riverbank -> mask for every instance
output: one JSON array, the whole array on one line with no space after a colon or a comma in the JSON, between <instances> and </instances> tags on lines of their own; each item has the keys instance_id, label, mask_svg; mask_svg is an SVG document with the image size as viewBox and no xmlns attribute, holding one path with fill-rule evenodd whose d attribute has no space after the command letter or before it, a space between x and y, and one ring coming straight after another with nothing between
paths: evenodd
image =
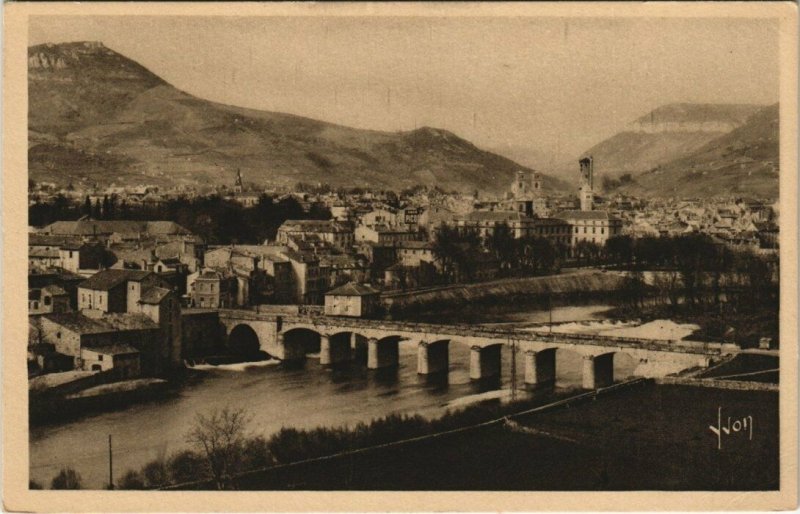
<instances>
[{"instance_id":1,"label":"riverbank","mask_svg":"<svg viewBox=\"0 0 800 514\"><path fill-rule=\"evenodd\" d=\"M620 290L625 280L625 272L605 272L592 269L584 269L556 275L533 277L515 277L480 283L450 285L422 291L394 292L382 295L382 301L392 317L405 316L428 312L458 311L461 307L473 304L489 305L494 304L509 304L514 298L523 297L530 301L545 302L553 298L588 299L595 298Z\"/></svg>"},{"instance_id":2,"label":"riverbank","mask_svg":"<svg viewBox=\"0 0 800 514\"><path fill-rule=\"evenodd\" d=\"M775 490L778 486L778 394L773 392L720 390L647 383L590 401L562 408L520 416L510 422L494 423L433 438L423 438L400 445L382 445L368 451L354 452L244 475L235 482L238 489L253 490ZM754 434L734 433L719 441L709 427L717 422L720 407L725 418L754 417ZM198 483L182 487L188 489L202 488Z\"/></svg>"}]
</instances>

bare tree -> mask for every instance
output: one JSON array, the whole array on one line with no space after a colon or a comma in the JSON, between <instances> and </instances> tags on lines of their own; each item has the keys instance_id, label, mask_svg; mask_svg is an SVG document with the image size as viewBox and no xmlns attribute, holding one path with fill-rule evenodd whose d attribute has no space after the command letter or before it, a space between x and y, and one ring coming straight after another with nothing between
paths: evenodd
<instances>
[{"instance_id":1,"label":"bare tree","mask_svg":"<svg viewBox=\"0 0 800 514\"><path fill-rule=\"evenodd\" d=\"M197 413L195 423L186 435L187 442L193 445L205 456L207 464L218 489L226 489L231 487L231 477L240 470L243 459L243 449L246 438L247 426L251 419L244 409L231 410L227 407L221 410L215 410L206 415Z\"/></svg>"}]
</instances>

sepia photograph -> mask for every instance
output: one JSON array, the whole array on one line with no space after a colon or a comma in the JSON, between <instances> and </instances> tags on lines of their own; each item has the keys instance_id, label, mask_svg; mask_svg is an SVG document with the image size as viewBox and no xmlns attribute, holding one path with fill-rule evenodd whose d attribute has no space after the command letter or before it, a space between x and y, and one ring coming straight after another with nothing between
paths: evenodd
<instances>
[{"instance_id":1,"label":"sepia photograph","mask_svg":"<svg viewBox=\"0 0 800 514\"><path fill-rule=\"evenodd\" d=\"M26 495L67 489L113 497L143 490L180 503L183 492L289 492L566 492L649 492L770 493L796 507L796 304L796 208L796 153L796 61L796 5L769 3L681 16L640 9L630 16L601 2L584 10L508 5L493 15L486 5L392 4L251 6L237 13L196 8L159 13L156 5L102 12L90 5L14 6L27 31L7 29L5 105L22 116L3 149L20 157L4 167L4 200L15 194L14 233L6 232L4 317L15 324L14 337L4 336L5 365L19 377L12 392L22 410L5 411L6 423L23 434L5 453L17 453ZM523 503L525 511L546 508L539 500ZM27 264L18 256L27 240Z\"/></svg>"}]
</instances>

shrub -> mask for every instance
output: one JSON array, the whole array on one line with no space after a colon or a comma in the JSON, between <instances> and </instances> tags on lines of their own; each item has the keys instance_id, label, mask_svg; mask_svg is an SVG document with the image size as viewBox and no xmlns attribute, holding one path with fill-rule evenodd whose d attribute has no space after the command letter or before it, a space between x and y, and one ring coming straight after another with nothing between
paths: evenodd
<instances>
[{"instance_id":1,"label":"shrub","mask_svg":"<svg viewBox=\"0 0 800 514\"><path fill-rule=\"evenodd\" d=\"M68 467L66 468L62 468L58 475L53 478L51 484L51 489L62 490L73 490L82 489L82 479L79 473L73 469Z\"/></svg>"},{"instance_id":2,"label":"shrub","mask_svg":"<svg viewBox=\"0 0 800 514\"><path fill-rule=\"evenodd\" d=\"M118 489L139 490L147 489L146 488L145 480L141 473L136 471L130 470L123 475L118 484Z\"/></svg>"},{"instance_id":3,"label":"shrub","mask_svg":"<svg viewBox=\"0 0 800 514\"><path fill-rule=\"evenodd\" d=\"M166 465L163 459L159 459L150 462L143 467L142 472L146 483L148 487L156 488L169 484L169 476Z\"/></svg>"}]
</instances>

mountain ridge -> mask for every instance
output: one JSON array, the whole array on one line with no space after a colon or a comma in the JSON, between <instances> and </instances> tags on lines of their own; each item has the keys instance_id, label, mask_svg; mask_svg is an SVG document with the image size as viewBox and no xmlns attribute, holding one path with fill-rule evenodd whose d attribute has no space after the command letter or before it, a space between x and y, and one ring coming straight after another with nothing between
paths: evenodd
<instances>
[{"instance_id":1,"label":"mountain ridge","mask_svg":"<svg viewBox=\"0 0 800 514\"><path fill-rule=\"evenodd\" d=\"M747 104L671 103L661 106L634 120L617 133L595 145L581 154L581 158L590 155L594 158L596 173L614 177L627 173L635 175L649 171L660 165L691 154L716 138L744 124L748 118L764 106Z\"/></svg>"},{"instance_id":2,"label":"mountain ridge","mask_svg":"<svg viewBox=\"0 0 800 514\"><path fill-rule=\"evenodd\" d=\"M258 185L293 185L298 182L327 183L333 186L366 186L399 189L422 183L467 192L478 189L496 194L506 190L517 170L533 171L499 154L485 151L448 130L426 127L400 133L358 129L292 114L244 108L201 99L172 86L146 68L96 41L37 45L29 48L29 173L35 180L123 185L145 181L162 184L211 185L232 180L234 169L241 168L248 179ZM545 174L544 188L561 191L568 188L568 184Z\"/></svg>"},{"instance_id":3,"label":"mountain ridge","mask_svg":"<svg viewBox=\"0 0 800 514\"><path fill-rule=\"evenodd\" d=\"M706 143L690 154L666 163L635 178L635 183L622 188L623 191L640 194L647 193L659 196L692 197L725 196L744 196L762 198L779 198L779 103L761 109L749 117L743 125Z\"/></svg>"}]
</instances>

